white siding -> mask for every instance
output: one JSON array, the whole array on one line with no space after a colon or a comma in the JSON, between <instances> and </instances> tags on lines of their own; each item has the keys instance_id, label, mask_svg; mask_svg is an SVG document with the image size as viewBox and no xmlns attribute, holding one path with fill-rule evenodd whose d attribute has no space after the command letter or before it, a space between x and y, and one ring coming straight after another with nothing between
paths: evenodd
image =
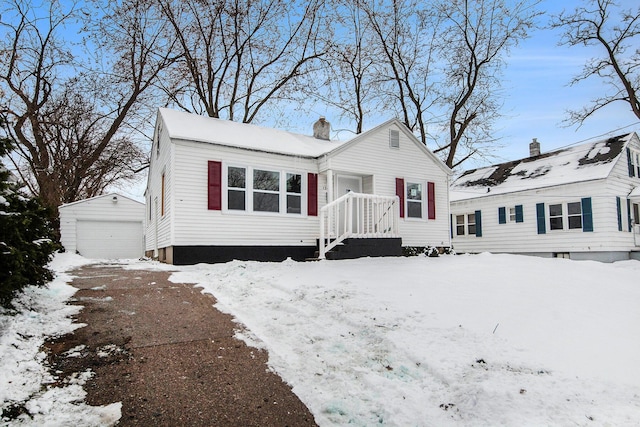
<instances>
[{"instance_id":1,"label":"white siding","mask_svg":"<svg viewBox=\"0 0 640 427\"><path fill-rule=\"evenodd\" d=\"M435 220L405 218L400 221L400 232L404 246L450 246L448 217L449 203L449 184L448 174L419 147L414 140L400 130L400 148L391 148L389 144L389 128L398 129L395 125L391 125L369 135L357 144L348 146L335 155L331 155L320 167L330 169L336 174L345 173L373 176L373 182L364 181L365 188L373 188L376 195L395 196L395 178L403 178L405 182L416 181L424 183L424 217L426 218L427 181L435 183L436 215Z\"/></svg>"},{"instance_id":2,"label":"white siding","mask_svg":"<svg viewBox=\"0 0 640 427\"><path fill-rule=\"evenodd\" d=\"M305 184L307 173L317 173L317 162L313 159L309 159L244 150L220 146L213 147L209 144L179 141L174 143L175 156L172 180L173 189L172 214L174 233L173 245L300 245L315 246L319 225L317 217L309 217L305 215L258 213L207 210L207 183L208 161L222 161L223 169L228 165L242 166L289 172L302 173ZM303 208L306 212L306 196L302 200ZM306 194L306 185L303 183L303 193Z\"/></svg>"},{"instance_id":3,"label":"white siding","mask_svg":"<svg viewBox=\"0 0 640 427\"><path fill-rule=\"evenodd\" d=\"M319 218L306 215L307 173L318 173L318 211L328 203L330 191L327 184L327 169L335 175L341 173L363 177L363 191L383 195L395 195L395 178L403 178L407 181L417 180L424 183L425 219L427 215L427 182L435 183L436 205L436 220L402 219L400 230L404 246L449 245L448 204L448 173L404 132L400 130L400 149L389 148L388 125L370 134L333 155L323 156L319 159L284 155L191 141L177 140L170 141L165 132L159 131L160 155L153 146L146 196L151 205L151 216L147 211L146 250L171 246L222 245L238 246L247 245L280 245L315 246L319 233ZM226 211L223 194L223 207L221 211L208 210L208 161L222 161L223 173L228 165L300 173L303 177L303 215ZM163 171L165 176L165 215L160 216L155 207L156 198L160 210L161 198L161 178ZM157 232L155 226L157 216L158 225Z\"/></svg>"},{"instance_id":4,"label":"white siding","mask_svg":"<svg viewBox=\"0 0 640 427\"><path fill-rule=\"evenodd\" d=\"M90 220L78 220L76 225L77 227L77 250L80 255L89 258L109 259L122 258L140 258L143 254L143 240L142 221L127 221L105 220L100 221Z\"/></svg>"},{"instance_id":5,"label":"white siding","mask_svg":"<svg viewBox=\"0 0 640 427\"><path fill-rule=\"evenodd\" d=\"M171 197L173 193L172 182L173 175L172 166L173 146L163 126L159 126L156 130L158 134L157 139L152 147L150 167L148 178L147 188L145 192L146 202L149 206L146 215L145 240L145 250L149 251L159 248L170 246L172 241L171 226L171 215L173 215L173 201ZM163 216L161 211L162 199L162 173L165 173L165 207ZM156 149L158 140L160 144L160 150Z\"/></svg>"},{"instance_id":6,"label":"white siding","mask_svg":"<svg viewBox=\"0 0 640 427\"><path fill-rule=\"evenodd\" d=\"M452 202L451 208L454 224L453 246L457 252L484 252L532 253L577 252L627 252L634 249L633 233L629 232L627 217L626 197L635 186L640 185L640 178L629 178L625 153L619 157L608 179L563 185L547 188L493 196L489 195L478 198ZM591 197L593 217L593 232L584 232L580 230L550 230L548 204L578 202L584 197ZM457 236L455 230L455 215L470 214L477 210L482 211L482 237L468 236ZM523 205L524 223L508 222L504 224L498 224L498 207L510 208L516 205ZM545 203L546 234L538 234L536 207L536 203ZM622 231L618 230L616 195L621 198Z\"/></svg>"},{"instance_id":7,"label":"white siding","mask_svg":"<svg viewBox=\"0 0 640 427\"><path fill-rule=\"evenodd\" d=\"M79 231L85 231L93 227L100 227L101 222L107 221L116 228L118 223L126 224L135 223L140 224L137 228L140 232L139 239L140 243L143 237L141 231L145 213L145 205L118 194L109 194L59 206L60 220L61 242L66 251L73 252L78 251L78 241L87 237L79 235ZM114 244L106 241L104 245ZM97 242L98 247L103 242ZM85 223L79 226L81 222Z\"/></svg>"}]
</instances>

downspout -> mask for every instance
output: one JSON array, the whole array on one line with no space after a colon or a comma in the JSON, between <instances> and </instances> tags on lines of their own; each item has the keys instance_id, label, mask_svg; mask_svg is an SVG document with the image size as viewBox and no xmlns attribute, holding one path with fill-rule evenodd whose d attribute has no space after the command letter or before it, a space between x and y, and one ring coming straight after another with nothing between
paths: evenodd
<instances>
[{"instance_id":1,"label":"downspout","mask_svg":"<svg viewBox=\"0 0 640 427\"><path fill-rule=\"evenodd\" d=\"M449 174L447 174L447 190L448 188L447 195L447 224L448 222L447 232L449 243L449 249L452 250L452 236L451 229L452 231L451 215L450 192L450 178L451 178Z\"/></svg>"}]
</instances>

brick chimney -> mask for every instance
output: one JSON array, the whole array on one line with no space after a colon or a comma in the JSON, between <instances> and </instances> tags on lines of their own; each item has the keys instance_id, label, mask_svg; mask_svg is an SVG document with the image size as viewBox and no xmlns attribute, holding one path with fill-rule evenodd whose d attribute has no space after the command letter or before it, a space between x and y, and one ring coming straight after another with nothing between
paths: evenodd
<instances>
[{"instance_id":1,"label":"brick chimney","mask_svg":"<svg viewBox=\"0 0 640 427\"><path fill-rule=\"evenodd\" d=\"M315 122L313 126L313 136L318 139L326 140L330 140L330 122L326 121L325 117L321 116L318 121Z\"/></svg>"},{"instance_id":2,"label":"brick chimney","mask_svg":"<svg viewBox=\"0 0 640 427\"><path fill-rule=\"evenodd\" d=\"M530 157L532 157L539 156L541 153L540 148L540 144L537 140L537 138L533 138L532 142L529 145L530 153Z\"/></svg>"}]
</instances>

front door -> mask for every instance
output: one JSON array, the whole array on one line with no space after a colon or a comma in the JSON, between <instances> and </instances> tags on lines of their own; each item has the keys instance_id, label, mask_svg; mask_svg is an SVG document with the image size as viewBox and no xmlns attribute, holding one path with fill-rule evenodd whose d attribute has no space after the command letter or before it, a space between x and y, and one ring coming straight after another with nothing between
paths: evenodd
<instances>
[{"instance_id":1,"label":"front door","mask_svg":"<svg viewBox=\"0 0 640 427\"><path fill-rule=\"evenodd\" d=\"M342 175L338 175L337 180L337 198L342 196L350 191L357 193L362 193L362 181L361 177L353 176Z\"/></svg>"},{"instance_id":2,"label":"front door","mask_svg":"<svg viewBox=\"0 0 640 427\"><path fill-rule=\"evenodd\" d=\"M362 192L362 178L357 176L341 175L337 175L337 184L336 199L349 192L360 193ZM345 205L340 205L338 213L338 233L339 235L346 231L345 212ZM354 214L351 219L353 227L352 229L356 231L357 225L357 219L355 214L355 210L352 210Z\"/></svg>"}]
</instances>

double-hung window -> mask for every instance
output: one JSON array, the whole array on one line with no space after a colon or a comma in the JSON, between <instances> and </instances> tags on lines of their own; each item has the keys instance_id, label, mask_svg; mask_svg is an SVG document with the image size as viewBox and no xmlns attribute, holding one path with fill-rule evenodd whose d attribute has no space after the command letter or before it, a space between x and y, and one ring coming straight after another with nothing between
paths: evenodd
<instances>
[{"instance_id":1,"label":"double-hung window","mask_svg":"<svg viewBox=\"0 0 640 427\"><path fill-rule=\"evenodd\" d=\"M305 212L303 208L307 206L304 188L309 185L304 174L283 170L270 170L266 168L254 168L249 166L227 165L223 176L226 186L223 190L226 196L225 203L225 210L235 212L239 211L263 213L282 213L300 215Z\"/></svg>"},{"instance_id":2,"label":"double-hung window","mask_svg":"<svg viewBox=\"0 0 640 427\"><path fill-rule=\"evenodd\" d=\"M568 229L582 229L582 210L580 202L573 202L567 204L567 209Z\"/></svg>"},{"instance_id":3,"label":"double-hung window","mask_svg":"<svg viewBox=\"0 0 640 427\"><path fill-rule=\"evenodd\" d=\"M549 206L549 216L550 230L563 230L563 204L553 204Z\"/></svg>"},{"instance_id":4,"label":"double-hung window","mask_svg":"<svg viewBox=\"0 0 640 427\"><path fill-rule=\"evenodd\" d=\"M276 171L263 170L259 169L253 169L253 211L260 212L279 212L280 208L280 173Z\"/></svg>"},{"instance_id":5,"label":"double-hung window","mask_svg":"<svg viewBox=\"0 0 640 427\"><path fill-rule=\"evenodd\" d=\"M461 236L468 234L469 236L473 236L477 235L476 220L476 213L469 213L471 214L456 215L456 235Z\"/></svg>"},{"instance_id":6,"label":"double-hung window","mask_svg":"<svg viewBox=\"0 0 640 427\"><path fill-rule=\"evenodd\" d=\"M456 235L460 236L465 235L465 215L456 215Z\"/></svg>"},{"instance_id":7,"label":"double-hung window","mask_svg":"<svg viewBox=\"0 0 640 427\"><path fill-rule=\"evenodd\" d=\"M227 189L228 201L228 210L240 210L244 211L246 208L246 168L240 167L230 167L228 169Z\"/></svg>"},{"instance_id":8,"label":"double-hung window","mask_svg":"<svg viewBox=\"0 0 640 427\"><path fill-rule=\"evenodd\" d=\"M582 216L582 206L581 202L571 202L564 204L555 204L549 205L549 222L550 230L564 230L566 222L568 229L583 229Z\"/></svg>"},{"instance_id":9,"label":"double-hung window","mask_svg":"<svg viewBox=\"0 0 640 427\"><path fill-rule=\"evenodd\" d=\"M419 183L407 182L406 189L407 187L407 218L423 218L423 184Z\"/></svg>"},{"instance_id":10,"label":"double-hung window","mask_svg":"<svg viewBox=\"0 0 640 427\"><path fill-rule=\"evenodd\" d=\"M286 173L286 212L292 214L301 214L302 184L302 177L300 174L290 173Z\"/></svg>"},{"instance_id":11,"label":"double-hung window","mask_svg":"<svg viewBox=\"0 0 640 427\"><path fill-rule=\"evenodd\" d=\"M467 230L469 235L476 235L476 218L475 214L467 214L467 220L468 218L467 225Z\"/></svg>"}]
</instances>

